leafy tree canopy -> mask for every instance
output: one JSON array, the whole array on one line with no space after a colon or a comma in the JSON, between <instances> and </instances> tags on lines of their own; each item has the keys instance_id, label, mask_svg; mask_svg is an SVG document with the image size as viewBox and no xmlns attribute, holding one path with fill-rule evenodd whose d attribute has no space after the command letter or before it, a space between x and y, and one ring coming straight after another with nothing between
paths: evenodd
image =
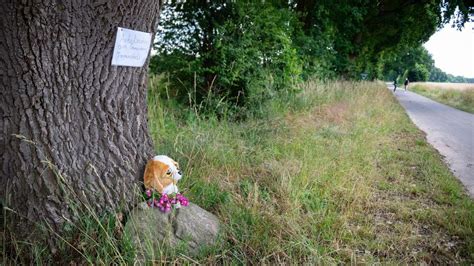
<instances>
[{"instance_id":1,"label":"leafy tree canopy","mask_svg":"<svg viewBox=\"0 0 474 266\"><path fill-rule=\"evenodd\" d=\"M236 108L245 108L249 105L261 104L275 93L293 93L294 82L314 75L322 79L333 78L360 78L360 73L366 73L369 78L394 76L403 77L410 76L417 79L428 79L435 70L430 56L421 46L439 27L454 18L454 27L460 27L471 18L473 10L471 1L453 0L449 1L435 0L410 1L394 0L371 1L367 0L300 0L284 1L280 0L264 1L219 1L190 0L177 2L167 1L161 17L160 29L155 47L159 54L152 59L151 70L166 76L168 88L173 88L173 93L183 102L216 108L224 103L229 103Z\"/></svg>"}]
</instances>

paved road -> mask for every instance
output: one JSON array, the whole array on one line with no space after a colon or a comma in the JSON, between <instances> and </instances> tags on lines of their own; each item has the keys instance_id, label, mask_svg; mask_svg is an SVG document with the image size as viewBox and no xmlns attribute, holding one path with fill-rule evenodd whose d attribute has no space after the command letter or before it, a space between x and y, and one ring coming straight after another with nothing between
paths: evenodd
<instances>
[{"instance_id":1,"label":"paved road","mask_svg":"<svg viewBox=\"0 0 474 266\"><path fill-rule=\"evenodd\" d=\"M412 92L397 88L395 95L414 123L427 134L427 140L433 146L442 154L456 177L458 177L467 189L471 197L474 198L474 115L439 103Z\"/></svg>"}]
</instances>

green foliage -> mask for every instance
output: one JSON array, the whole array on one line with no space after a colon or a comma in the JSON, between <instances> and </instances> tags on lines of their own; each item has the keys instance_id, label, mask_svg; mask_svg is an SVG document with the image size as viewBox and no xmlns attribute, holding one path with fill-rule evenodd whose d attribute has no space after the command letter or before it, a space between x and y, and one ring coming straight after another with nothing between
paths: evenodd
<instances>
[{"instance_id":1,"label":"green foliage","mask_svg":"<svg viewBox=\"0 0 474 266\"><path fill-rule=\"evenodd\" d=\"M448 76L445 72L440 69L434 66L430 73L429 80L430 81L441 82L445 82L448 80Z\"/></svg>"},{"instance_id":2,"label":"green foliage","mask_svg":"<svg viewBox=\"0 0 474 266\"><path fill-rule=\"evenodd\" d=\"M426 66L422 64L416 63L414 68L410 69L407 74L407 78L411 81L427 81L429 77L430 73Z\"/></svg>"},{"instance_id":3,"label":"green foliage","mask_svg":"<svg viewBox=\"0 0 474 266\"><path fill-rule=\"evenodd\" d=\"M170 4L164 12L165 15L161 21L163 32L156 46L159 52L151 61L151 72L168 75L168 87L173 89L172 93L179 101L210 108L213 112L220 106L237 107L246 109L250 106L259 105L279 92L294 93L295 84L300 78L302 66L292 39L293 32L292 21L297 21L288 10L276 8L267 3L246 3L239 1L223 4L215 3L203 5L199 2L186 2L182 4ZM190 29L192 34L188 34L191 45L175 45L184 39L179 36Z\"/></svg>"},{"instance_id":4,"label":"green foliage","mask_svg":"<svg viewBox=\"0 0 474 266\"><path fill-rule=\"evenodd\" d=\"M467 21L473 21L474 9L474 5L472 1L460 0L450 0L448 1L443 1L441 5L444 10L443 18L443 22L446 23L450 22L451 19L453 19L453 23L452 26L461 29Z\"/></svg>"},{"instance_id":5,"label":"green foliage","mask_svg":"<svg viewBox=\"0 0 474 266\"><path fill-rule=\"evenodd\" d=\"M474 83L474 78L468 78L461 76L456 76L449 74L447 74L447 79L443 81L455 83Z\"/></svg>"},{"instance_id":6,"label":"green foliage","mask_svg":"<svg viewBox=\"0 0 474 266\"><path fill-rule=\"evenodd\" d=\"M402 81L406 78L413 82L416 81L429 81L442 82L465 83L474 82L474 79L471 79L460 76L455 76L446 73L434 66L434 61L432 57L424 47L420 45L413 47L408 47L395 51L382 53L377 64L377 75L379 79L392 80L396 78Z\"/></svg>"},{"instance_id":7,"label":"green foliage","mask_svg":"<svg viewBox=\"0 0 474 266\"><path fill-rule=\"evenodd\" d=\"M222 87L228 90L240 92L244 103L253 106L258 105L279 91L292 93L301 73L301 64L291 38L293 28L287 22L293 18L288 11L275 8L267 4L248 3L239 5L236 9L236 19L228 21L221 27L222 36L218 40L216 47L219 52L219 64L222 70L219 80Z\"/></svg>"},{"instance_id":8,"label":"green foliage","mask_svg":"<svg viewBox=\"0 0 474 266\"><path fill-rule=\"evenodd\" d=\"M304 0L296 1L298 10L308 35L318 39L320 35L330 36L333 41L328 48L336 50L336 57L333 65L336 73L350 78L357 78L361 72L367 72L371 77L375 76L377 62L381 52L395 51L408 46L416 46L425 41L434 33L441 20L440 1L413 1L409 3L402 1L395 0L379 2L362 0L354 1L343 0L331 1L318 1L314 3Z\"/></svg>"},{"instance_id":9,"label":"green foliage","mask_svg":"<svg viewBox=\"0 0 474 266\"><path fill-rule=\"evenodd\" d=\"M191 1L170 2L166 2L161 18L157 41L155 47L158 52L151 60L150 68L152 72L163 76L162 95L170 96L198 110L225 116L247 116L249 111L261 110L261 104L278 94L293 94L297 92L295 85L299 80L315 76L323 80L338 78L351 79L360 79L364 72L364 78L404 78L408 76L416 80L426 80L426 70L430 73L433 66L432 58L419 46L449 17L455 15L452 8L465 6L459 1L410 1L391 0L382 2L362 0L311 1L307 0L285 1ZM458 17L460 26L466 21L460 14L465 14L471 9L461 8Z\"/></svg>"},{"instance_id":10,"label":"green foliage","mask_svg":"<svg viewBox=\"0 0 474 266\"><path fill-rule=\"evenodd\" d=\"M379 79L392 80L397 77L403 80L407 78L411 81L426 81L430 76L432 69L434 69L434 61L429 53L423 46L420 45L413 48L407 47L401 50L394 52L387 52L382 54L378 63L379 71Z\"/></svg>"}]
</instances>

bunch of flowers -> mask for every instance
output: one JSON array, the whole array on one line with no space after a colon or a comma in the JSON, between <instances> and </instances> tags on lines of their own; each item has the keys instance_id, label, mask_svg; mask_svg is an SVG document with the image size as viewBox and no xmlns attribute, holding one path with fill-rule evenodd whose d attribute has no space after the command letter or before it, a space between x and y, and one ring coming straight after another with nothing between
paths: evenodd
<instances>
[{"instance_id":1,"label":"bunch of flowers","mask_svg":"<svg viewBox=\"0 0 474 266\"><path fill-rule=\"evenodd\" d=\"M181 194L177 193L177 194L160 194L148 188L145 192L144 197L146 201L148 206L154 208L159 208L163 212L169 212L172 208L176 208L178 206L189 206L189 200Z\"/></svg>"}]
</instances>

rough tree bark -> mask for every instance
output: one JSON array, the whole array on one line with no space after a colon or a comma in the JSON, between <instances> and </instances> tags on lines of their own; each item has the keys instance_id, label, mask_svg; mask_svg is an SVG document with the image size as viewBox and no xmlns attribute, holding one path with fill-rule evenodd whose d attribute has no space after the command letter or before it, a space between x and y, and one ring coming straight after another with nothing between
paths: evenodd
<instances>
[{"instance_id":1,"label":"rough tree bark","mask_svg":"<svg viewBox=\"0 0 474 266\"><path fill-rule=\"evenodd\" d=\"M0 196L2 203L13 209L30 223L21 224L20 231L35 222L47 221L58 229L65 219L75 218L66 201L66 197L75 194L62 188L66 182L83 201L87 202L99 212L116 208L120 203L129 202L133 198L132 187L140 181L145 161L153 152L152 143L147 131L146 87L147 81L147 64L142 68L111 66L111 61L117 26L154 33L158 19L160 0L114 0L108 1L64 0L5 0L0 6L0 148L2 152L0 166Z\"/></svg>"}]
</instances>

